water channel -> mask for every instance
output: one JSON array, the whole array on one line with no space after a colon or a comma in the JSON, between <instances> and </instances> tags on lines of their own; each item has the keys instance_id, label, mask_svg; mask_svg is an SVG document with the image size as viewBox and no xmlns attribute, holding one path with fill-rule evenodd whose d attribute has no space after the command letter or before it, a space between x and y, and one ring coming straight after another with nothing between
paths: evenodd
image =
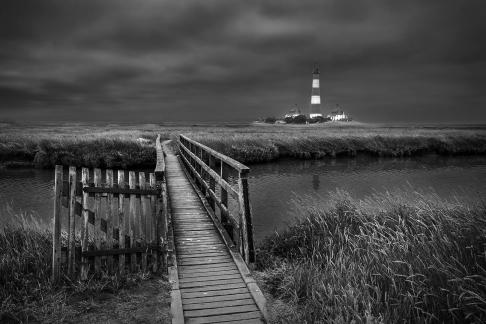
<instances>
[{"instance_id":1,"label":"water channel","mask_svg":"<svg viewBox=\"0 0 486 324\"><path fill-rule=\"evenodd\" d=\"M316 201L326 201L329 193L339 190L348 191L353 198L362 199L375 193L409 190L433 193L446 200L455 199L466 202L484 201L486 194L486 156L451 157L435 156L424 156L404 159L378 158L365 157L316 160L284 160L272 163L251 165L250 192L256 240L260 240L277 229L282 229L296 217L299 206L294 203L294 198L301 196L310 197ZM50 226L53 204L53 171L34 169L0 169L0 226L14 222L21 214L45 227Z\"/></svg>"}]
</instances>

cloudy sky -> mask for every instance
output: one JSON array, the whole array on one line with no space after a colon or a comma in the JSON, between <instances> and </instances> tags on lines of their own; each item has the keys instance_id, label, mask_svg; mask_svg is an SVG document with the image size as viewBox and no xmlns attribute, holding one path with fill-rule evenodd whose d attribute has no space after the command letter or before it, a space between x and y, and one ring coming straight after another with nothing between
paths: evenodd
<instances>
[{"instance_id":1,"label":"cloudy sky","mask_svg":"<svg viewBox=\"0 0 486 324\"><path fill-rule=\"evenodd\" d=\"M357 120L368 122L486 122L486 61L484 34L486 1L418 0L400 1L378 0L221 1L89 0L2 0L0 12L0 120L42 120L163 122L168 121L248 121L262 116L281 115L295 104L307 111L310 101L313 62L320 63L323 114L339 104Z\"/></svg>"}]
</instances>

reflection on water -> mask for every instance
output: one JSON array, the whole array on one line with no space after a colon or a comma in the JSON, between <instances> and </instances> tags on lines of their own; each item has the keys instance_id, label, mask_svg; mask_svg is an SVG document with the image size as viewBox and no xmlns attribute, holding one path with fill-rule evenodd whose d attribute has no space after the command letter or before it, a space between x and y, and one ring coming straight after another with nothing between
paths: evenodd
<instances>
[{"instance_id":1,"label":"reflection on water","mask_svg":"<svg viewBox=\"0 0 486 324\"><path fill-rule=\"evenodd\" d=\"M255 238L259 240L272 232L277 228L281 228L293 220L296 214L295 206L292 200L296 195L312 196L324 201L329 192L334 192L338 189L348 191L354 198L363 198L371 194L402 189L426 192L434 192L444 199L452 199L456 198L468 202L477 201L486 196L486 157L458 157L426 156L414 158L400 159L361 157L353 159L313 160L289 160L266 164L255 165L251 166L250 191L255 230Z\"/></svg>"},{"instance_id":2,"label":"reflection on water","mask_svg":"<svg viewBox=\"0 0 486 324\"><path fill-rule=\"evenodd\" d=\"M287 160L274 163L252 165L250 175L250 198L253 213L256 239L259 240L277 228L282 228L295 217L295 205L291 202L295 195L313 196L324 201L328 192L338 189L348 191L354 198L362 198L376 192L392 191L402 188L409 190L433 191L445 199L457 198L466 201L477 201L486 195L486 157L450 157L428 156L416 158L400 159L360 157L353 159L305 160ZM47 170L23 169L25 170L0 170L0 226L11 222L12 214L25 213L31 214L41 223L49 225L52 214L53 202L53 171Z\"/></svg>"}]
</instances>

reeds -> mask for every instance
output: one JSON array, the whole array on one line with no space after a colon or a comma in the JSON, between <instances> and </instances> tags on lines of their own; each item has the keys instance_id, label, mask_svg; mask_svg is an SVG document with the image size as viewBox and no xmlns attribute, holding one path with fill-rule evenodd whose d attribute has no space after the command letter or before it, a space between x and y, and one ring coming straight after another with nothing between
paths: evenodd
<instances>
[{"instance_id":1,"label":"reeds","mask_svg":"<svg viewBox=\"0 0 486 324\"><path fill-rule=\"evenodd\" d=\"M73 300L87 300L101 293L112 293L135 286L142 280L149 278L150 274L142 272L121 277L105 275L101 277L92 277L87 281L72 280L67 277L62 277L61 283L54 285L51 280L52 250L52 235L50 231L43 229L35 222L25 215L15 215L18 222L0 229L0 322L9 320L14 323L21 322L56 322L69 315L66 306ZM64 234L62 240L62 245L66 246L67 240Z\"/></svg>"},{"instance_id":2,"label":"reeds","mask_svg":"<svg viewBox=\"0 0 486 324\"><path fill-rule=\"evenodd\" d=\"M435 127L405 126L395 127L354 123L339 124L328 123L319 125L251 126L201 126L195 127L181 126L135 125L86 125L74 124L26 126L5 126L0 129L0 166L12 167L31 166L52 168L55 164L67 164L79 166L119 168L137 168L152 167L155 163L154 141L158 133L164 139L177 139L178 134L184 134L195 140L207 145L243 163L265 162L287 157L307 159L365 154L379 156L411 156L429 153L446 154L486 154L486 129L482 127Z\"/></svg>"},{"instance_id":3,"label":"reeds","mask_svg":"<svg viewBox=\"0 0 486 324\"><path fill-rule=\"evenodd\" d=\"M387 323L410 322L418 323L463 322L478 323L486 321L486 205L478 205L471 208L458 203L442 202L435 198L431 200L415 192L415 204L404 204L399 195L377 195L364 201L356 201L343 192L337 194L333 208L327 209L315 202L299 201L303 218L285 231L267 238L262 245L257 259L267 291L288 309L283 315L277 315L277 321L288 322L348 322Z\"/></svg>"}]
</instances>

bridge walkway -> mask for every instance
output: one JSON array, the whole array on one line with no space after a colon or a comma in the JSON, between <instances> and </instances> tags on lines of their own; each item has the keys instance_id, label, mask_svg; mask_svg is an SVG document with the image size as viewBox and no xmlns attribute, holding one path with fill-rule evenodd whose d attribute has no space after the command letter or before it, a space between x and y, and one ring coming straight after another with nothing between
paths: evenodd
<instances>
[{"instance_id":1,"label":"bridge walkway","mask_svg":"<svg viewBox=\"0 0 486 324\"><path fill-rule=\"evenodd\" d=\"M196 190L189 180L179 159L172 148L164 143L167 188L173 231L175 255L182 306L183 317L185 323L264 323L264 317L256 302L246 274L242 275L241 266L236 263L233 254L228 247L214 223Z\"/></svg>"}]
</instances>

